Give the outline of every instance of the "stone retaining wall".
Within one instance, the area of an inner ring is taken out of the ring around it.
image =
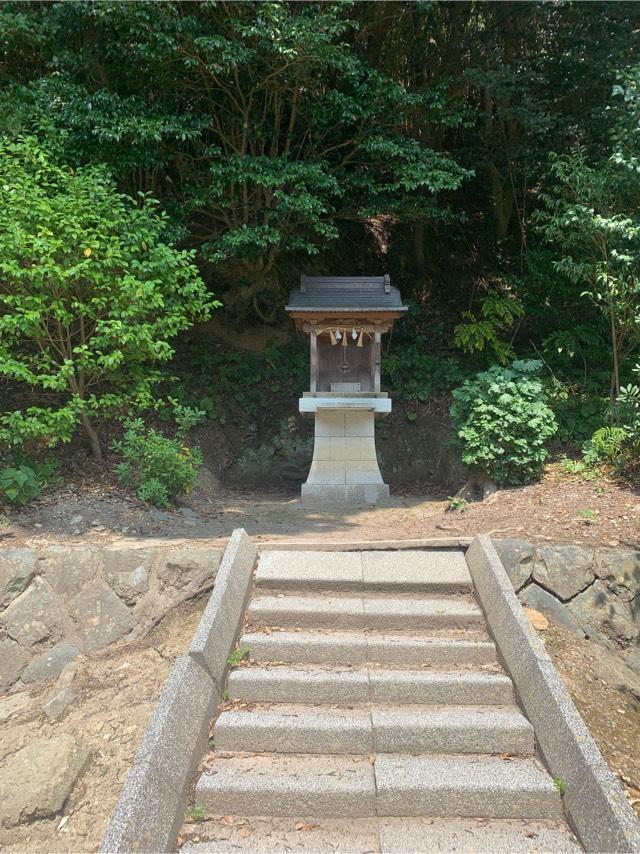
[[[640,550],[603,548],[591,549],[573,546],[537,545],[518,539],[495,540],[496,548],[521,602],[525,605],[550,615],[559,623],[574,632],[594,639],[612,649],[626,652],[627,664],[640,671]]]
[[[83,652],[93,653],[121,640],[134,640],[144,636],[165,614],[179,604],[213,587],[222,552],[205,546],[140,544],[101,546],[93,545],[56,545],[40,548],[0,548],[0,693],[14,687],[56,677],[70,661]]]

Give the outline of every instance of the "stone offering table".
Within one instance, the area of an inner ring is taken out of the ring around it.
[[[381,336],[406,309],[396,288],[392,288],[388,276],[372,277],[302,277],[299,288],[292,290],[287,308],[301,330],[310,336],[310,389],[299,401],[300,412],[315,417],[314,455],[307,482],[302,486],[302,499],[309,505],[374,503],[389,495],[389,487],[383,481],[378,464],[375,445],[375,419],[391,412],[391,401],[386,393],[380,391]]]

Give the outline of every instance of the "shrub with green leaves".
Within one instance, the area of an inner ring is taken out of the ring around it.
[[[168,506],[171,498],[180,493],[186,493],[191,490],[195,482],[198,470],[203,461],[199,449],[187,447],[181,440],[168,438],[153,428],[146,428],[141,418],[128,421],[123,438],[113,444],[113,448],[121,453],[123,460],[116,469],[118,480],[125,485],[135,487],[139,498],[160,507]]]
[[[171,340],[198,319],[207,318],[214,305],[188,251],[178,250],[163,241],[167,218],[155,210],[156,201],[142,195],[137,202],[118,193],[107,171],[98,165],[74,169],[58,165],[36,140],[28,138],[14,142],[0,138],[0,284],[0,375],[38,395],[38,405],[0,415],[0,443],[14,447],[34,439],[49,445],[69,440],[77,424],[81,424],[96,458],[102,453],[93,418],[143,408],[153,403],[153,386],[160,376],[154,366],[172,359]]]
[[[507,367],[495,366],[467,381],[453,392],[453,402],[450,412],[455,429],[454,446],[459,450],[463,464],[488,476],[500,484],[517,484],[529,482],[539,476],[547,455],[545,444],[558,431],[555,417],[547,402],[547,395],[538,374],[542,363],[536,360],[517,360]]]
[[[25,505],[29,501],[39,495],[41,491],[41,485],[36,471],[28,465],[21,464],[0,469],[0,492],[9,502],[21,505]]]

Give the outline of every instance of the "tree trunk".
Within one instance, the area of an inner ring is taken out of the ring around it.
[[[94,459],[98,460],[102,460],[102,451],[99,438],[88,417],[85,413],[82,413],[80,417],[82,426],[88,441]]]

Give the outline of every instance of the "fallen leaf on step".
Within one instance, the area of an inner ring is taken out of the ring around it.
[[[319,827],[319,824],[314,824],[303,822],[298,822],[295,826],[296,831],[309,831]]]
[[[251,832],[249,829],[243,829],[240,833],[240,837],[243,838],[247,838],[249,835],[250,837]]]
[[[524,831],[523,834],[526,838],[536,838],[537,834],[534,833],[530,831]]]
[[[370,764],[374,765],[376,760],[376,758],[375,754],[371,754],[369,758]]]
[[[234,824],[234,817],[230,815],[227,815],[222,818],[223,823],[228,824],[226,825],[233,826]]]
[[[507,752],[504,752],[500,754],[500,758],[505,761],[510,761],[514,759],[515,758],[515,754]]]

